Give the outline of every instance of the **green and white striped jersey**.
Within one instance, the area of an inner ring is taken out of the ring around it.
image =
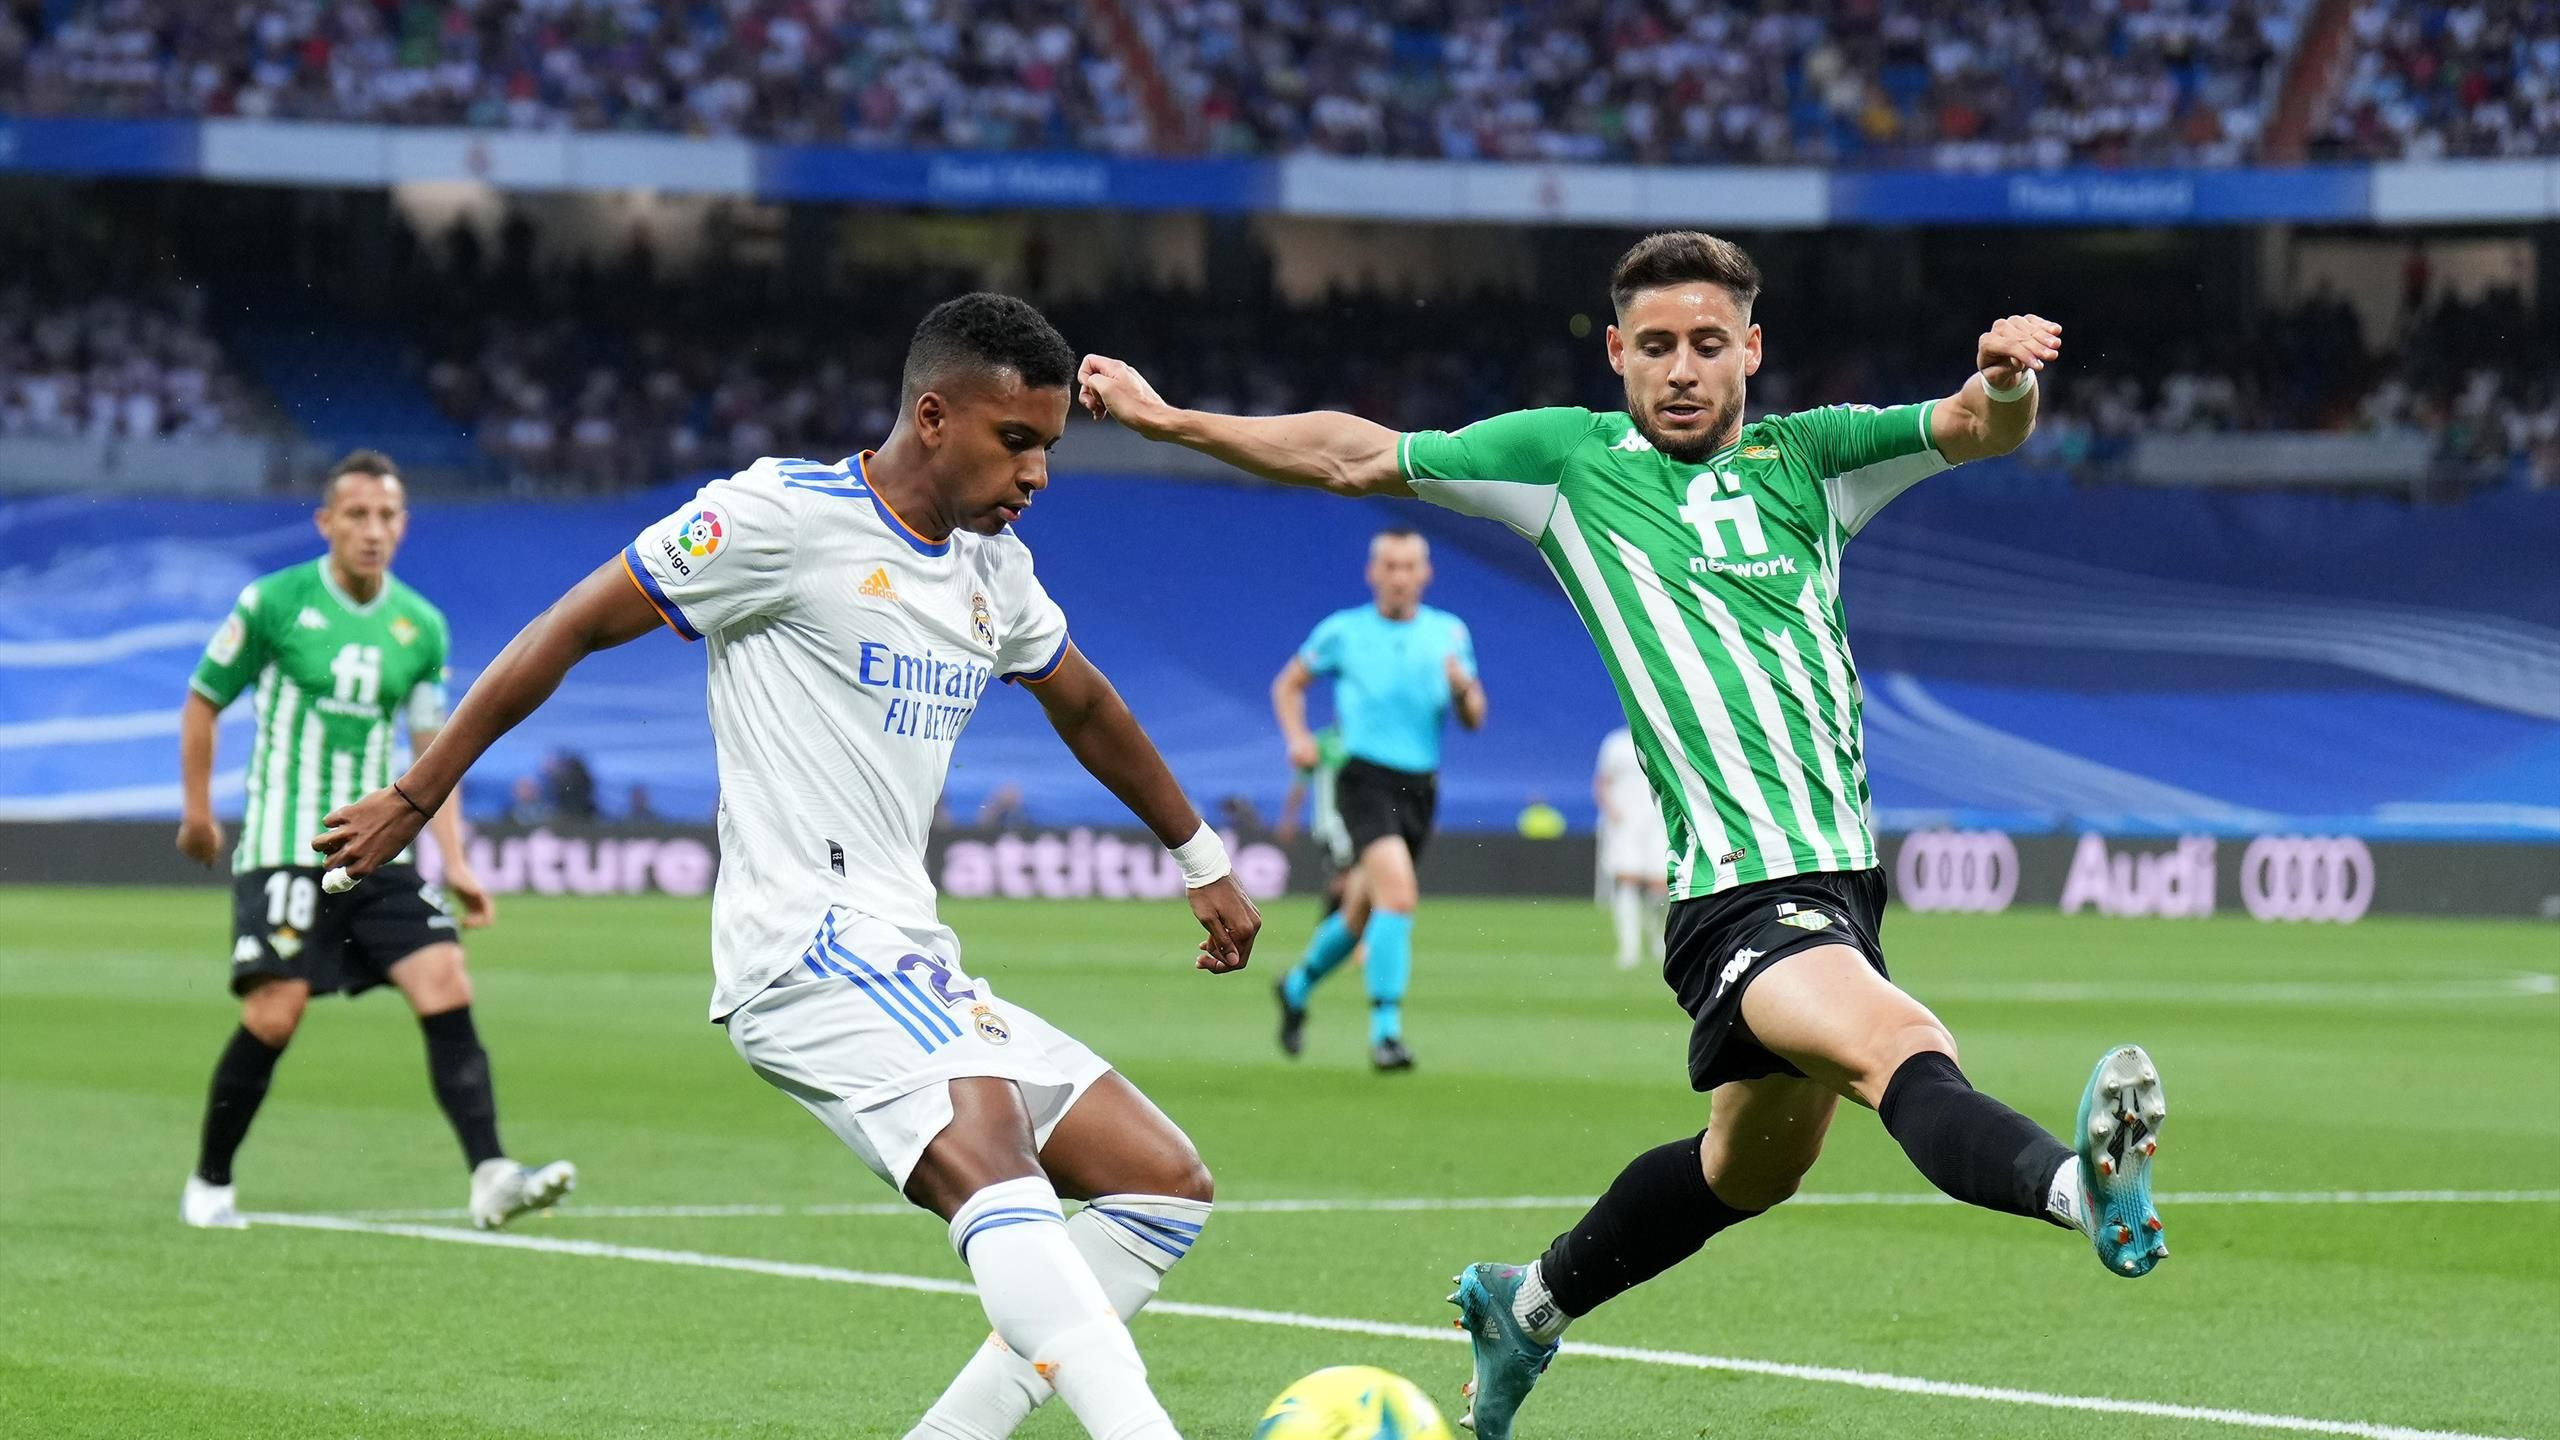
[[[1601,650],[1667,825],[1671,898],[1684,899],[1800,872],[1861,870],[1878,863],[1863,756],[1860,690],[1842,626],[1839,585],[1841,545],[1897,493],[1948,465],[1928,437],[1930,403],[1885,409],[1841,405],[1746,424],[1736,443],[1698,462],[1660,455],[1625,414],[1557,407],[1500,415],[1453,432],[1417,432],[1400,437],[1397,463],[1418,496],[1451,509],[1498,520],[1538,547]]]
[[[358,604],[337,587],[323,558],[253,580],[208,645],[189,685],[220,709],[255,682],[257,733],[246,776],[247,801],[234,858],[235,873],[271,867],[317,867],[321,858],[308,848],[325,814],[391,782],[394,720],[405,714],[412,736],[442,726],[447,704],[449,633],[442,613],[394,577],[370,603]]]

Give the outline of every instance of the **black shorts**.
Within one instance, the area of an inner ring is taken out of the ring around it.
[[[1376,841],[1392,836],[1402,837],[1418,862],[1430,835],[1436,808],[1437,782],[1434,773],[1401,771],[1352,757],[1341,766],[1335,781],[1335,807],[1350,838],[1354,860]]]
[[[1688,1064],[1692,1088],[1705,1092],[1727,1082],[1778,1074],[1802,1076],[1802,1071],[1758,1043],[1741,1020],[1742,996],[1756,978],[1783,957],[1824,944],[1846,944],[1858,950],[1879,975],[1887,974],[1879,935],[1887,891],[1881,868],[1850,872],[1818,872],[1748,884],[1726,892],[1674,903],[1667,916],[1664,976],[1693,1022]]]
[[[390,967],[424,947],[459,940],[458,928],[436,887],[427,884],[412,865],[383,866],[345,894],[329,895],[321,889],[322,870],[315,868],[268,868],[237,874],[234,885],[234,933],[231,989],[240,996],[268,978],[307,980],[314,994],[358,993],[387,982]]]

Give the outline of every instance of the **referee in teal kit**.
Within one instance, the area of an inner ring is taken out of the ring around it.
[[[1319,760],[1319,744],[1306,719],[1306,691],[1319,676],[1333,679],[1337,723],[1345,756],[1336,780],[1335,805],[1352,844],[1354,870],[1340,909],[1323,921],[1299,963],[1278,984],[1281,1047],[1292,1057],[1302,1052],[1307,1000],[1315,987],[1366,941],[1371,1063],[1380,1071],[1407,1071],[1415,1062],[1402,1034],[1402,1005],[1410,980],[1418,861],[1433,828],[1442,732],[1451,713],[1470,731],[1483,725],[1488,707],[1467,626],[1455,616],[1420,603],[1432,575],[1427,541],[1413,529],[1392,529],[1373,537],[1366,572],[1374,603],[1338,611],[1322,620],[1272,683],[1273,709],[1295,768],[1312,768]]]

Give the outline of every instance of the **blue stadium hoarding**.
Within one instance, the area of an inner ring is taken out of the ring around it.
[[[649,189],[748,196],[767,201],[830,201],[956,208],[1050,208],[1282,213],[1390,220],[1595,225],[1708,224],[1745,230],[1905,224],[2151,226],[2295,222],[2436,224],[2560,219],[2560,158],[2216,170],[1854,171],[1798,167],[1697,167],[1428,161],[1299,156],[1277,160],[1100,156],[1074,152],[889,151],[668,135],[515,131],[242,120],[104,120],[0,116],[0,172],[185,178],[234,183],[364,187],[433,180],[479,181],[513,190]]]
[[[2367,166],[2321,166],[2292,169],[2199,170],[2074,170],[1962,174],[1898,171],[1834,174],[1830,180],[1833,223],[1990,223],[2129,226],[2373,219],[2372,171]]]

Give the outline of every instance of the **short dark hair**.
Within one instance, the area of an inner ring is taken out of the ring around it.
[[[973,292],[938,304],[919,324],[911,340],[901,381],[909,400],[963,373],[987,374],[1010,368],[1029,389],[1063,387],[1074,379],[1078,358],[1062,335],[1037,308],[1018,298],[991,292]]]
[[[323,494],[324,504],[334,501],[339,480],[351,475],[365,475],[395,480],[400,478],[396,463],[385,453],[376,449],[360,448],[350,452],[330,468],[324,481]]]
[[[1682,283],[1711,283],[1725,287],[1747,320],[1762,286],[1762,275],[1753,260],[1737,243],[1698,231],[1669,231],[1649,235],[1628,250],[1617,263],[1611,278],[1612,307],[1620,314],[1639,292]]]

